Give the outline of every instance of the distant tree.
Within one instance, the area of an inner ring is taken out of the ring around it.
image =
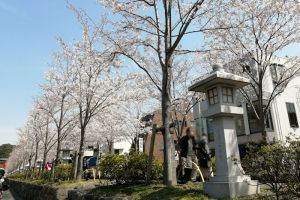
[[[10,172],[14,171],[15,170],[19,170],[20,173],[23,164],[24,167],[26,162],[24,154],[24,149],[22,145],[19,140],[17,144],[17,145],[14,146],[13,150],[10,154],[7,164],[7,171]]]
[[[44,110],[47,114],[51,122],[54,126],[56,133],[55,139],[51,137],[47,137],[47,141],[43,144],[52,143],[51,148],[56,142],[56,153],[55,166],[60,158],[61,146],[63,141],[73,130],[76,124],[76,116],[74,115],[73,108],[74,106],[71,101],[70,91],[70,87],[67,86],[70,84],[71,70],[71,57],[63,51],[56,53],[53,54],[54,62],[49,66],[50,68],[46,73],[46,84],[40,85],[43,93],[39,100],[38,104],[40,109]],[[50,140],[54,139],[56,141],[54,143]],[[50,149],[48,147],[48,152]]]
[[[98,31],[98,29],[93,29],[85,17],[77,13],[82,32],[82,37],[80,41],[76,41],[70,45],[66,43],[61,39],[58,40],[63,50],[63,53],[71,59],[71,72],[69,76],[71,79],[67,87],[70,88],[70,96],[71,96],[75,114],[78,120],[78,126],[80,130],[79,155],[77,169],[77,181],[81,181],[83,170],[83,156],[86,139],[86,134],[89,124],[98,113],[113,105],[117,102],[123,100],[123,95],[126,91],[125,83],[128,79],[121,76],[119,70],[113,70],[117,67],[109,56],[103,51],[99,51],[98,47],[102,45],[102,41]]]
[[[13,151],[14,145],[12,145],[8,143],[9,144],[2,144],[0,147],[0,158],[8,158],[11,152]]]

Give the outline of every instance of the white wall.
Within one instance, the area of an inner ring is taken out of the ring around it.
[[[290,82],[285,90],[280,96],[276,98],[272,106],[273,114],[274,118],[273,121],[275,125],[276,123],[276,129],[277,135],[279,140],[284,140],[286,136],[290,133],[294,133],[299,136],[300,136],[300,128],[294,128],[290,127],[290,125],[286,106],[286,102],[290,103],[294,103],[297,117],[298,124],[300,124],[300,99],[297,100],[297,94],[299,99],[300,97],[300,77],[297,77]]]
[[[120,150],[120,154],[122,155],[126,153],[129,153],[129,151],[131,147],[131,143],[129,142],[125,139],[121,140],[119,142],[115,142],[113,145],[113,149],[118,149]]]

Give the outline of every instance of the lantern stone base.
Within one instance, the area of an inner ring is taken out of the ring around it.
[[[209,181],[211,182],[206,182],[203,184],[203,188],[204,194],[208,195],[209,197],[216,198],[231,198],[256,194],[260,193],[260,186],[257,181],[251,180],[246,180],[248,181],[238,182],[215,182]]]

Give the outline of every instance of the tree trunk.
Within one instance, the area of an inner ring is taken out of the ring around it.
[[[56,160],[56,166],[58,163],[58,161],[60,157],[61,143],[61,138],[62,140],[61,136],[62,126],[64,115],[63,116],[64,104],[65,94],[63,94],[62,97],[61,104],[60,113],[59,124],[57,126],[57,132],[58,136],[57,145]]]
[[[75,151],[74,157],[72,165],[72,174],[73,176],[72,177],[75,182],[77,177],[77,173],[78,159],[78,153],[79,152]]]
[[[264,112],[263,97],[262,79],[259,84],[259,109],[258,107],[260,118],[260,125],[262,137],[262,141],[266,144],[268,143],[267,138],[267,134],[265,124],[265,116]]]
[[[170,125],[172,121],[171,104],[170,79],[169,74],[171,73],[164,73],[163,78],[162,102],[162,114],[164,130],[164,167],[165,175],[164,173],[165,179],[165,184],[169,187],[177,184],[176,175],[176,169],[174,153],[175,148],[174,146],[174,142],[173,135],[171,135],[170,129]],[[168,72],[170,71],[170,67],[167,68]]]
[[[109,140],[107,140],[108,144],[108,148],[109,154],[112,154],[113,152],[113,141]]]
[[[77,168],[77,174],[76,181],[79,182],[82,180],[83,166],[83,153],[84,155],[83,149],[85,137],[85,127],[81,127],[81,137],[79,149],[78,161]]]
[[[44,148],[43,160],[42,167],[42,171],[46,170],[45,169],[47,157],[47,150],[48,149]]]
[[[58,134],[57,141],[57,146],[56,157],[56,161],[57,163],[60,157],[61,142],[61,131],[59,127],[57,133]]]
[[[49,118],[47,118],[47,126],[45,138],[44,149],[43,158],[42,167],[42,171],[44,171],[46,163],[47,155],[48,152],[47,151],[48,138],[49,130]]]
[[[31,165],[32,157],[31,154],[28,160],[29,165],[27,171],[26,169],[25,179],[29,178],[28,177],[28,171],[32,170],[31,169]]]
[[[22,161],[18,167],[18,172],[21,173],[21,171]]]
[[[23,160],[23,174],[25,172],[26,174],[26,161],[28,160],[24,159]]]
[[[38,154],[39,142],[37,142],[36,145],[35,154],[33,166],[33,170],[32,171],[33,173],[31,174],[31,178],[34,178],[34,172],[36,167],[36,165]]]
[[[172,29],[171,24],[171,19],[172,1],[168,0],[164,2],[165,12],[165,20],[166,24],[165,31],[165,64],[162,68],[163,77],[162,84],[162,115],[164,130],[164,180],[165,184],[169,187],[173,186],[177,184],[176,171],[175,159],[174,152],[175,151],[173,137],[170,131],[170,125],[172,121],[171,104],[171,92],[172,58],[171,45],[172,47],[172,38],[171,33]]]
[[[56,160],[52,161],[51,166],[51,176],[50,180],[53,182],[54,182],[55,176],[55,171],[56,161],[54,161]]]
[[[59,162],[60,155],[61,143],[61,132],[60,127],[58,127],[57,134],[57,144],[56,157],[53,163],[52,162],[51,175],[51,180],[54,181],[55,173],[55,166],[57,166]]]

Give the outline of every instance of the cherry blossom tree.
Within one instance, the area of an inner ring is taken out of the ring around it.
[[[14,147],[12,152],[10,153],[9,158],[7,164],[7,170],[8,172],[12,172],[16,170],[18,170],[18,172],[21,172],[21,168],[24,163],[26,163],[24,151],[24,147],[22,143],[18,142],[18,144]]]
[[[43,121],[41,125],[40,123],[40,126],[36,127],[40,133],[41,135],[42,149],[43,153],[42,162],[42,170],[43,172],[45,168],[44,167],[47,161],[48,157],[48,153],[54,148],[57,143],[56,135],[57,133],[54,127],[53,126],[53,121],[52,121],[48,111],[43,108],[42,105],[41,100],[42,102],[43,98],[40,98],[35,100],[35,105],[39,108],[35,108],[39,110],[40,114],[39,118],[40,117]]]
[[[144,73],[139,72],[135,74],[135,79],[131,82],[130,87],[130,95],[128,95],[129,100],[119,104],[119,108],[120,112],[119,118],[125,119],[121,121],[125,127],[125,131],[124,133],[126,137],[132,139],[132,147],[138,152],[138,138],[140,134],[143,134],[149,131],[150,125],[145,123],[142,119],[144,117],[155,110],[159,109],[159,104],[160,96],[157,90],[153,90],[154,88],[148,86],[152,84],[151,83]]]
[[[290,81],[295,77],[299,75],[300,70],[298,57],[293,57],[282,59],[279,67],[273,64],[281,60],[275,56],[284,48],[288,48],[292,44],[299,42],[300,34],[300,5],[299,1],[289,0],[271,1],[273,0],[236,0],[234,1],[228,1],[227,9],[220,8],[215,10],[210,14],[216,16],[213,23],[226,27],[233,27],[230,29],[207,30],[205,33],[207,44],[212,50],[207,55],[207,62],[211,64],[218,62],[227,63],[227,69],[232,72],[249,78],[252,81],[249,87],[239,90],[254,110],[260,122],[262,136],[264,141],[267,142],[267,136],[265,128],[266,115],[273,100],[284,91]],[[273,87],[267,92],[268,83],[265,81],[272,75],[273,83]],[[253,101],[258,101],[258,106],[256,110],[253,104]]]
[[[26,177],[27,179],[28,171],[29,170],[31,170],[32,162],[32,160],[35,155],[35,147],[36,141],[35,135],[33,132],[32,126],[31,126],[29,122],[27,122],[25,126],[21,128],[17,129],[18,135],[18,144],[17,144],[22,152],[21,152],[23,156],[23,168],[25,171]],[[28,167],[26,170],[26,166],[28,163]]]
[[[113,67],[117,67],[112,61],[111,57],[107,56],[107,52],[99,50],[99,45],[101,49],[100,31],[93,29],[85,18],[78,14],[78,20],[81,25],[82,33],[81,41],[74,41],[73,44],[66,44],[61,38],[59,41],[64,53],[71,58],[71,72],[69,76],[71,80],[69,87],[70,88],[70,92],[77,117],[80,130],[80,136],[79,153],[77,171],[77,180],[80,181],[82,176],[83,154],[83,150],[86,138],[86,130],[92,118],[99,112],[104,110],[117,102],[123,98],[123,94],[125,90],[124,86],[127,79],[122,77]]]
[[[185,125],[187,121],[191,121],[191,115],[189,115],[192,111],[193,108],[199,101],[204,99],[204,94],[191,91],[187,90],[193,80],[197,78],[202,76],[210,70],[203,65],[201,69],[197,69],[197,65],[199,65],[200,60],[197,59],[186,63],[183,66],[179,65],[174,65],[172,85],[173,86],[172,93],[172,104],[173,120],[175,133],[179,141],[183,135]]]
[[[173,70],[176,63],[185,63],[186,59],[191,59],[190,53],[200,53],[204,51],[191,45],[182,44],[184,40],[192,39],[194,34],[200,33],[206,29],[206,25],[210,23],[211,19],[207,15],[213,7],[223,2],[197,0],[193,1],[175,0],[148,0],[134,1],[112,0],[99,0],[102,6],[110,11],[114,15],[116,20],[111,20],[108,28],[112,29],[104,34],[107,40],[107,51],[110,51],[115,57],[121,56],[127,59],[144,72],[152,83],[161,94],[161,102],[163,123],[165,131],[164,138],[165,156],[164,160],[165,176],[165,183],[169,186],[177,184],[176,177],[176,169],[174,155],[174,144],[169,127],[172,122],[171,111]],[[198,36],[200,41],[201,34]]]
[[[128,137],[127,132],[126,126],[124,126],[124,121],[126,121],[126,119],[124,119],[120,116],[119,107],[115,106],[112,106],[104,112],[103,113],[102,111],[100,115],[95,116],[93,123],[90,124],[93,125],[89,127],[90,132],[93,136],[88,138],[91,139],[89,140],[93,139],[103,145],[106,146],[107,153],[112,153],[113,151],[113,146],[115,142],[118,142],[122,140],[127,140],[131,142],[131,137]]]
[[[28,126],[30,130],[26,133],[30,133],[26,136],[31,136],[32,142],[35,144],[31,147],[34,148],[34,154],[33,167],[33,171],[35,170],[37,161],[40,151],[40,146],[42,139],[42,135],[44,131],[44,129],[47,125],[40,111],[40,110],[34,108],[34,109],[30,111],[30,117],[28,121]],[[32,175],[33,177],[33,172]]]
[[[40,87],[42,90],[42,94],[40,98],[39,107],[40,109],[44,110],[51,120],[50,121],[54,124],[56,131],[56,160],[56,164],[60,156],[61,143],[74,128],[77,120],[73,110],[74,106],[73,102],[71,100],[70,91],[71,87],[69,87],[72,81],[71,78],[71,66],[72,58],[63,51],[53,55],[55,61],[50,65],[50,69],[46,73],[46,84],[40,85]]]

